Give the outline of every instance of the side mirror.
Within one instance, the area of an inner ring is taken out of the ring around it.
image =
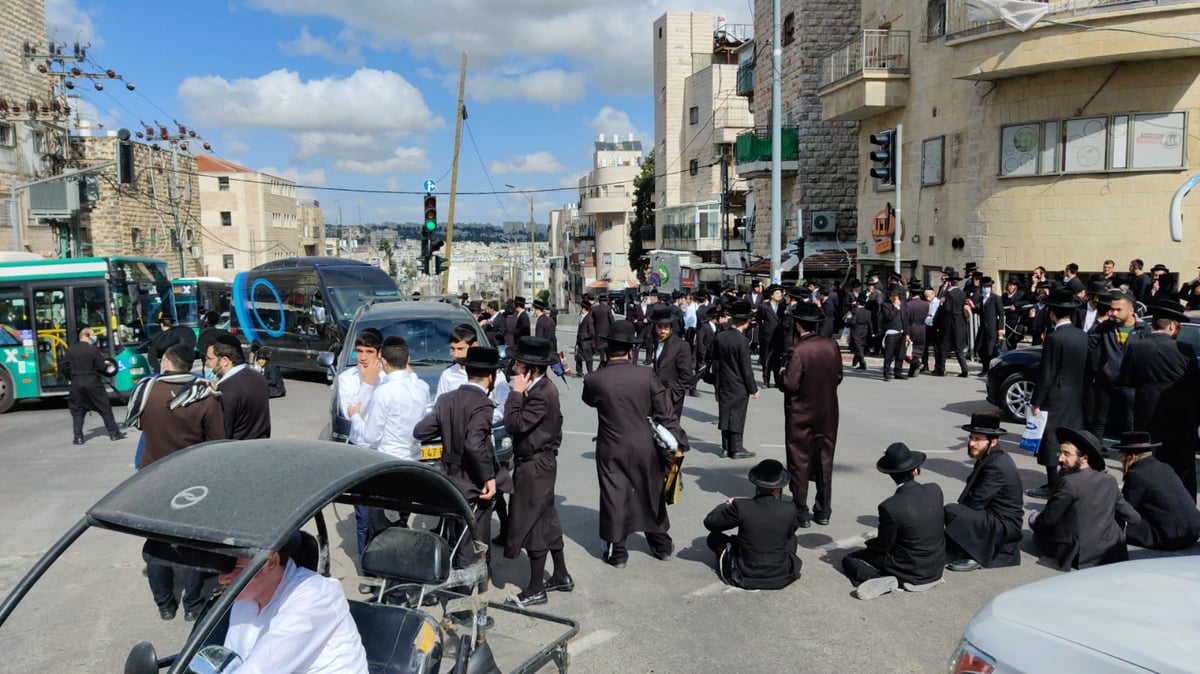
[[[243,663],[241,657],[233,651],[222,646],[216,645],[210,645],[202,648],[189,662],[184,674],[218,674],[235,672]]]
[[[152,644],[148,642],[139,642],[132,647],[127,657],[123,670],[124,674],[158,674],[159,670],[156,652]]]
[[[334,361],[335,357],[333,352],[323,352],[317,355],[317,364],[322,367],[331,370],[334,368]]]

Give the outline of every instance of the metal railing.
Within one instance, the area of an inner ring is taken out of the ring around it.
[[[1057,0],[1048,4],[1047,17],[1053,17],[1060,20],[1065,16],[1079,16],[1135,7],[1177,4],[1184,0]],[[1011,29],[1009,25],[998,19],[972,20],[967,0],[947,0],[946,11],[946,39],[953,39],[1002,30]]]
[[[819,61],[821,89],[845,80],[869,72],[880,72],[892,74],[907,74],[909,70],[910,31],[867,29],[860,35],[821,57]]]

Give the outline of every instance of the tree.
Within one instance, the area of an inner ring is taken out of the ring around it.
[[[388,274],[394,279],[398,277],[398,266],[394,258],[394,252],[390,242],[386,239],[381,239],[378,245],[379,252],[387,259],[388,267]]]
[[[643,232],[653,233],[655,229],[654,196],[655,174],[655,154],[652,150],[642,163],[642,171],[634,181],[634,215],[630,224],[628,256],[630,266],[634,269],[640,282],[645,283],[645,271],[648,258],[643,245]]]

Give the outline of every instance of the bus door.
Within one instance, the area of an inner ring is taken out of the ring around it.
[[[60,369],[62,360],[70,342],[68,319],[70,313],[68,307],[67,289],[64,285],[44,286],[32,287],[32,307],[37,353],[40,390],[44,392],[64,391],[70,383]]]

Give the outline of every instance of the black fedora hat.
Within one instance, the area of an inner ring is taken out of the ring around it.
[[[530,336],[522,336],[517,341],[515,345],[506,350],[506,356],[512,360],[535,366],[549,366],[558,361],[557,354],[553,352],[551,341],[545,338]]]
[[[1087,294],[1090,296],[1099,296],[1107,294],[1109,291],[1109,286],[1107,281],[1101,278],[1091,280],[1087,289]]]
[[[749,302],[744,300],[737,300],[730,305],[729,317],[732,319],[748,319],[752,317],[753,312],[753,308]]]
[[[896,442],[887,447],[882,457],[877,460],[876,467],[879,472],[887,474],[898,474],[907,473],[920,466],[926,460],[926,453],[910,450],[905,443]]]
[[[501,367],[499,352],[495,349],[490,347],[476,346],[470,346],[466,356],[462,358],[456,359],[456,363],[469,370],[495,370]]]
[[[522,296],[517,296],[513,298],[514,306],[524,308],[526,305],[526,298]]]
[[[1106,467],[1101,451],[1102,443],[1090,431],[1073,429],[1068,427],[1057,427],[1055,431],[1055,438],[1059,443],[1068,442],[1075,446],[1082,454],[1087,456],[1090,467],[1098,471],[1105,471]]]
[[[1140,453],[1152,450],[1160,447],[1162,443],[1153,442],[1150,434],[1143,431],[1130,431],[1122,433],[1119,443],[1112,447],[1120,452],[1133,453]]]
[[[948,268],[942,272],[947,278],[950,281],[959,281],[964,278],[955,270]]]
[[[769,298],[776,290],[785,291],[784,286],[778,284],[772,283],[764,289],[764,294]]]
[[[811,292],[806,287],[798,286],[790,286],[786,288],[786,293],[788,297],[794,300],[803,300],[808,298],[811,296]]]
[[[535,299],[532,304],[533,308],[541,311],[545,311],[549,308],[547,302],[541,299]]]
[[[1000,416],[994,412],[985,412],[972,413],[970,424],[962,425],[961,428],[969,433],[973,433],[996,437],[1006,434],[1007,431],[1000,427]]]
[[[1149,314],[1155,319],[1167,319],[1176,321],[1180,323],[1189,323],[1189,318],[1183,312],[1180,304],[1173,300],[1159,300],[1151,303],[1148,309]]]
[[[619,320],[611,323],[609,335],[604,339],[610,343],[617,343],[630,345],[642,343],[642,339],[638,336],[635,328],[631,322],[627,320]]]
[[[980,281],[980,285],[984,287],[990,287],[994,285],[994,279],[991,277],[983,276]]]
[[[783,465],[776,459],[767,459],[760,462],[749,471],[748,476],[749,481],[760,488],[769,489],[781,489],[788,484],[789,478]]]
[[[821,321],[824,317],[819,306],[809,302],[797,302],[788,312],[796,322],[806,324],[813,324]]]
[[[1086,290],[1085,285],[1079,276],[1074,276],[1064,283],[1065,287],[1075,294]]]
[[[1071,311],[1079,307],[1081,303],[1078,297],[1076,297],[1076,291],[1072,291],[1069,287],[1059,287],[1051,289],[1048,296],[1045,301],[1045,305],[1053,309],[1058,309]]]
[[[675,321],[675,317],[669,306],[665,305],[658,305],[650,312],[649,321],[655,324],[671,324]]]
[[[896,294],[902,296],[906,293],[906,287],[898,283],[897,283],[890,286],[889,290],[889,294]]]

